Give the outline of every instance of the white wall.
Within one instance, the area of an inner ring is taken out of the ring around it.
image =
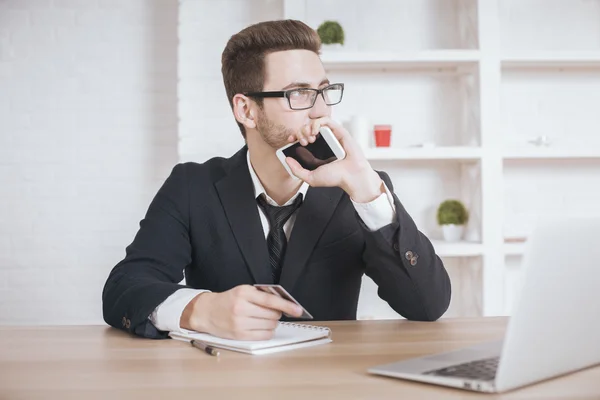
[[[0,323],[101,323],[101,289],[110,268],[121,259],[154,193],[177,161],[203,161],[214,156],[229,156],[244,144],[227,102],[220,70],[220,55],[229,37],[249,24],[283,17],[285,0],[0,0]],[[346,121],[355,113],[364,113],[375,123],[393,123],[393,146],[405,146],[432,139],[441,145],[479,145],[478,85],[467,75],[442,68],[425,71],[418,69],[401,70],[329,71],[332,79],[346,82],[345,101],[334,109],[334,117]],[[302,10],[311,27],[330,17],[341,21],[346,30],[346,49],[392,51],[450,49],[478,49],[475,0],[307,0]],[[529,139],[544,133],[562,148],[573,143],[598,143],[600,68],[503,69],[499,98],[501,105],[500,143],[523,145]],[[563,211],[594,212],[600,198],[600,160],[596,160],[505,160],[503,173],[504,199],[499,209],[508,236],[526,232],[534,216]],[[501,50],[507,53],[540,50],[600,50],[600,2],[588,0],[500,0]],[[421,229],[435,240],[441,236],[434,218],[436,204],[447,197],[461,197],[473,204],[476,218],[471,229],[475,241],[483,228],[476,212],[481,200],[480,165],[463,166],[459,161],[421,161],[411,162],[374,162],[374,167],[389,171],[399,196]],[[482,301],[482,257],[445,258],[453,283],[453,300],[447,316],[480,314]],[[394,316],[385,304],[376,301],[375,289],[367,279],[358,315]],[[499,282],[509,299],[519,285],[521,256],[506,256],[505,281]]]
[[[173,0],[1,0],[0,5],[0,324],[24,324],[101,323],[101,290],[109,271],[124,255],[124,248],[132,239],[150,200],[177,160],[177,2]]]
[[[224,1],[202,0],[180,0],[179,51],[179,152],[180,160],[202,162],[214,156],[230,156],[245,144],[233,116],[226,96],[221,73],[221,54],[230,37],[248,25],[265,20],[282,18],[283,8],[281,0],[228,0]]]

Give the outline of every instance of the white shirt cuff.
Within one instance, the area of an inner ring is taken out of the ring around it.
[[[358,203],[351,199],[352,202],[359,216],[367,227],[372,231],[376,231],[393,222],[396,216],[395,213],[395,206],[393,197],[387,186],[384,182],[385,192],[372,201],[367,203]]]
[[[187,288],[183,288],[176,291],[157,307],[148,318],[157,329],[163,331],[167,331],[182,332],[180,325],[181,316],[185,308],[193,298],[195,298],[198,294],[209,291],[207,290],[193,289]]]

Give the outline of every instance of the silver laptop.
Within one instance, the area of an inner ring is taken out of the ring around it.
[[[565,218],[539,221],[527,242],[523,261],[524,279],[503,340],[495,342],[487,342],[463,349],[416,358],[370,368],[368,373],[483,392],[499,393],[586,368],[600,363],[600,218],[585,218]]]

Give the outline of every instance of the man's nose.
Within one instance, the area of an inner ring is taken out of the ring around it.
[[[311,109],[309,115],[310,119],[316,119],[327,116],[330,116],[330,106],[327,106],[322,95],[318,94],[314,105]]]

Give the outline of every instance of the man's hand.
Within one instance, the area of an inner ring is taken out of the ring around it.
[[[328,126],[343,147],[347,156],[342,160],[320,166],[312,171],[306,170],[294,159],[287,156],[286,160],[294,175],[314,187],[321,186],[331,187],[336,186],[341,188],[355,201],[359,203],[366,203],[372,201],[385,191],[382,181],[378,174],[374,171],[365,157],[361,149],[344,127],[327,116],[315,120],[295,135],[290,135],[287,141],[292,142],[298,140],[303,147],[314,142],[321,126]]]
[[[185,329],[208,333],[223,338],[241,340],[267,340],[273,337],[274,331],[283,312],[299,318],[302,314],[302,309],[295,304],[289,301],[272,294],[261,291],[252,286],[242,285],[222,293],[203,292],[194,298],[186,307],[182,314],[180,321],[180,326]]]

